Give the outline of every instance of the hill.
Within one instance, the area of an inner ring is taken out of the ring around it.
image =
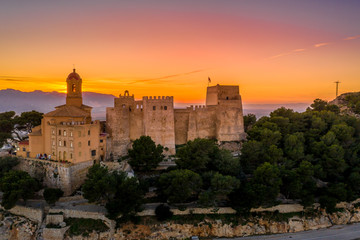
[[[335,99],[329,102],[329,104],[334,104],[340,107],[341,112],[347,114],[355,116],[360,117],[360,92],[351,92],[349,93],[345,93],[340,95]]]

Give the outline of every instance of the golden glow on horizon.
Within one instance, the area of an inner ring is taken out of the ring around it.
[[[38,16],[30,26],[24,26],[20,23],[13,23],[2,42],[6,48],[1,49],[0,68],[0,85],[2,89],[10,88],[26,91],[36,90],[66,92],[66,76],[71,72],[73,62],[83,81],[83,91],[87,91],[110,94],[117,96],[127,90],[137,98],[144,96],[174,96],[175,102],[204,102],[208,77],[212,79],[211,85],[220,84],[239,85],[243,101],[247,103],[260,103],[311,102],[314,98],[333,99],[335,94],[335,81],[341,81],[339,88],[340,93],[360,90],[359,72],[360,46],[360,35],[338,36],[328,31],[303,27],[295,24],[266,21],[248,17],[219,15],[212,19],[207,13],[199,12],[182,14],[178,12],[164,13],[159,12],[151,13],[144,11],[142,15],[126,13],[122,15],[112,15],[105,11],[99,13],[99,17],[79,13],[69,17],[60,15],[60,20],[46,22],[48,16]]]

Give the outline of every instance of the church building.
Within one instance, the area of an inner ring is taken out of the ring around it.
[[[24,157],[37,158],[44,158],[57,161],[63,161],[73,163],[79,163],[87,161],[98,161],[105,156],[106,136],[101,133],[100,121],[92,121],[91,114],[92,107],[83,104],[82,93],[82,80],[78,73],[74,70],[67,76],[67,89],[66,104],[55,107],[54,111],[44,114],[41,125],[34,127],[29,135],[29,145],[26,152],[20,151],[19,155]]]

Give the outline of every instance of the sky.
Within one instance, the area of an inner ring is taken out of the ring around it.
[[[312,102],[316,98],[331,100],[335,97],[335,81],[340,81],[339,93],[360,91],[360,1],[356,0],[162,0],[65,0],[59,1],[37,0],[0,0],[0,89],[12,88],[24,91],[40,90],[66,92],[66,78],[74,66],[83,80],[83,91],[88,91],[118,95],[127,90],[137,98],[144,96],[174,96],[175,102],[190,103],[204,103],[208,78],[212,79],[210,85],[220,84],[239,85],[244,104]]]

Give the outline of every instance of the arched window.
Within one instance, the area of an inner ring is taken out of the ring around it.
[[[76,85],[74,84],[72,84],[72,92],[75,93],[76,91]]]
[[[61,151],[59,151],[58,160],[61,160]]]
[[[66,151],[64,151],[63,154],[63,160],[66,160]]]

